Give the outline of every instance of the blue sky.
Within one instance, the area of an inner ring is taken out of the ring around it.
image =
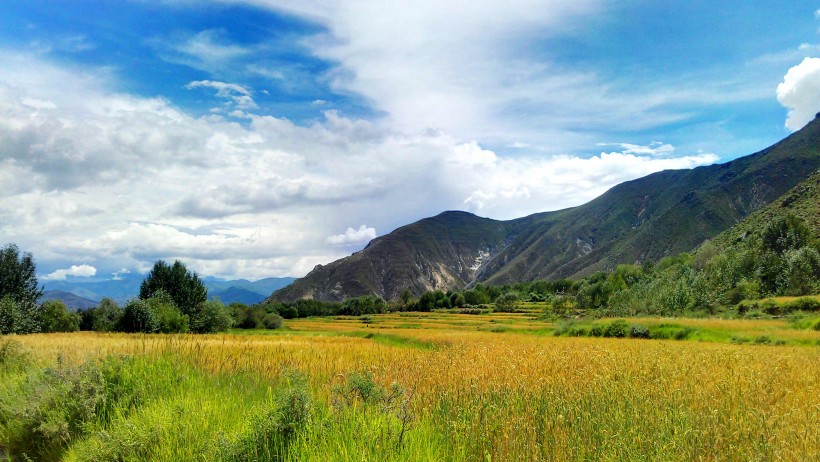
[[[804,1],[687,2],[568,0],[357,2],[268,0],[228,1],[70,1],[4,1],[0,21],[0,182],[0,242],[14,242],[34,253],[44,278],[111,277],[115,271],[143,272],[156,258],[180,258],[202,274],[232,277],[302,276],[315,265],[344,256],[398,226],[451,208],[503,219],[581,204],[620,182],[666,168],[684,168],[728,160],[763,149],[805,124],[820,107],[820,38],[820,3]]]

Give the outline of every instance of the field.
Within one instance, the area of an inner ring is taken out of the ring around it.
[[[656,330],[688,328],[687,340],[626,339],[554,336],[558,325],[525,313],[463,314],[440,312],[290,320],[285,331],[238,331],[225,335],[46,334],[0,338],[0,446],[5,455],[43,460],[396,460],[452,461],[531,460],[738,460],[818,460],[820,456],[820,331],[793,328],[786,320],[628,319]]]

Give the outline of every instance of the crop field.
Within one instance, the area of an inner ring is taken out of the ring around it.
[[[538,320],[532,313],[465,314],[437,312],[289,320],[284,330],[239,332],[223,335],[44,334],[0,337],[0,458],[43,460],[302,460],[408,461],[665,460],[803,461],[820,459],[820,331],[796,328],[786,320],[628,319],[652,329],[687,329],[685,340],[555,336],[559,323]],[[587,321],[588,326],[610,320]]]

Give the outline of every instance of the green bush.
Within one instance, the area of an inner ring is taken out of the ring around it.
[[[645,326],[636,324],[631,324],[629,330],[629,337],[636,338],[649,338],[651,337],[649,329]]]
[[[78,367],[51,369],[30,373],[23,383],[0,401],[0,426],[3,430],[0,445],[10,453],[21,459],[58,460],[59,456],[69,443],[84,433],[85,429],[98,418],[107,402],[105,378],[97,364],[88,363]]]
[[[279,315],[275,313],[268,313],[262,318],[261,322],[264,328],[269,330],[278,329],[282,327],[284,322],[283,318]]]
[[[618,319],[611,322],[605,327],[604,332],[604,337],[620,338],[627,337],[629,330],[629,325],[626,321]]]
[[[820,311],[820,301],[814,298],[808,297],[802,297],[786,303],[784,307],[786,312],[790,312],[799,311],[809,312]]]
[[[93,310],[92,323],[92,330],[99,332],[111,332],[116,330],[122,314],[122,310],[113,299],[107,297],[102,299],[99,305]]]

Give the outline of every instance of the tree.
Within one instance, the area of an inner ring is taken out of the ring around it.
[[[111,332],[116,330],[121,316],[122,316],[122,310],[113,299],[107,297],[102,299],[100,303],[93,311],[92,330],[99,332]]]
[[[38,287],[36,276],[36,265],[30,252],[21,254],[18,247],[12,243],[0,249],[0,300],[6,296],[11,296],[13,300],[20,304],[35,305],[43,293],[43,289]]]
[[[77,314],[70,312],[65,303],[59,300],[46,300],[42,305],[40,309],[41,331],[45,333],[60,332],[73,332],[79,330],[79,318]]]
[[[132,299],[125,303],[122,315],[119,322],[118,331],[133,333],[139,332],[146,333],[154,333],[158,331],[160,327],[159,320],[147,301],[140,299]]]
[[[19,302],[9,295],[0,298],[0,334],[23,334],[36,333],[40,331],[40,323],[39,312],[34,304],[28,301]]]
[[[763,249],[774,252],[780,256],[789,250],[795,250],[808,245],[811,241],[811,231],[805,221],[792,214],[788,214],[784,216],[774,220],[767,225],[762,234],[762,243]]]
[[[220,300],[210,300],[200,305],[196,313],[191,319],[190,327],[192,332],[197,333],[211,333],[227,331],[233,324],[233,319],[230,314],[228,307],[224,306]]]
[[[188,271],[185,265],[178,260],[172,265],[168,265],[164,260],[159,260],[154,264],[153,268],[141,284],[139,298],[145,300],[151,298],[157,291],[162,290],[168,293],[182,313],[192,318],[196,315],[199,305],[207,301],[207,289],[195,272]]]

